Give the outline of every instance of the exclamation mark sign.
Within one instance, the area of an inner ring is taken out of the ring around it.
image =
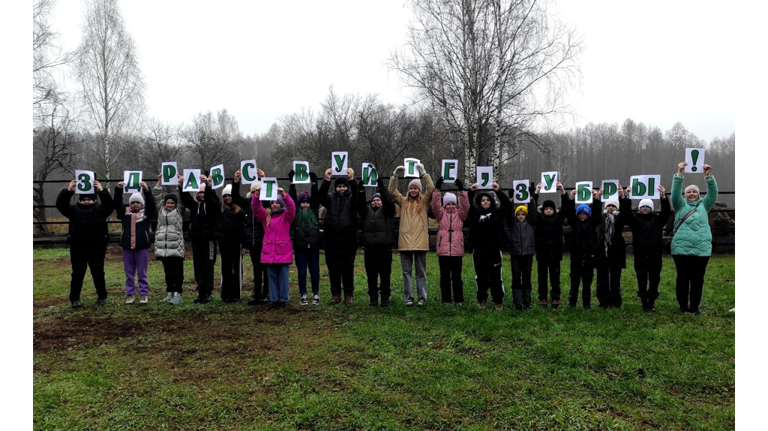
[[[694,166],[691,167],[691,171],[694,172],[695,172],[698,170],[696,166],[698,160],[699,152],[698,150],[693,150],[691,151],[691,155],[692,161]]]

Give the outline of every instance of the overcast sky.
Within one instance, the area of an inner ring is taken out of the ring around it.
[[[306,106],[316,109],[332,84],[337,93],[379,94],[383,101],[397,105],[408,102],[411,90],[402,86],[399,74],[387,70],[384,61],[404,41],[410,13],[402,0],[371,2],[339,0],[329,1],[251,2],[236,0],[220,0],[216,2],[131,0],[120,3],[128,30],[137,44],[139,63],[147,84],[146,97],[151,116],[170,123],[189,122],[196,113],[225,108],[236,118],[244,134],[264,133],[282,115],[293,113]],[[735,53],[731,48],[735,41],[734,10],[692,1],[661,2],[567,1],[555,6],[561,19],[574,26],[583,35],[586,49],[581,57],[582,86],[570,92],[570,103],[577,116],[575,124],[621,122],[628,118],[667,130],[678,120],[699,137],[708,141],[717,136],[725,137],[735,131]],[[84,7],[82,0],[59,0],[54,12],[55,26],[66,49],[74,49],[80,41]]]

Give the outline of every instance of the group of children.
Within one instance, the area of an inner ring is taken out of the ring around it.
[[[288,266],[296,261],[301,305],[309,305],[307,275],[309,271],[313,305],[320,305],[319,254],[323,246],[330,282],[331,304],[354,303],[354,269],[358,243],[358,220],[362,226],[359,241],[363,248],[370,306],[389,306],[393,247],[396,243],[401,260],[405,306],[423,306],[427,300],[426,255],[429,248],[429,212],[439,225],[436,241],[442,304],[464,305],[462,273],[465,246],[463,229],[468,226],[479,308],[486,308],[489,294],[496,310],[502,309],[505,292],[502,274],[503,250],[508,249],[511,261],[513,305],[519,310],[531,308],[533,257],[538,261],[538,305],[556,308],[561,305],[560,268],[563,255],[563,222],[571,226],[569,306],[576,307],[581,284],[583,308],[590,308],[592,280],[597,270],[596,296],[600,307],[621,307],[621,272],[626,266],[626,252],[622,233],[625,225],[632,229],[639,297],[645,310],[653,311],[660,280],[663,243],[662,230],[670,214],[670,205],[661,186],[661,211],[655,215],[653,201],[641,199],[638,214],[632,214],[629,191],[620,189],[618,201],[599,202],[603,191],[593,191],[593,204],[576,206],[572,196],[557,182],[562,207],[558,212],[554,200],[545,200],[538,211],[540,183],[529,205],[513,206],[509,196],[494,182],[491,190],[479,190],[476,183],[466,190],[460,179],[455,182],[458,193],[441,193],[443,177],[434,184],[421,163],[416,166],[420,176],[410,181],[405,196],[398,191],[398,178],[405,168],[396,168],[386,188],[380,179],[370,200],[352,168],[332,182],[329,168],[319,189],[317,174],[310,173],[311,191],[297,194],[293,183],[287,193],[279,187],[277,200],[262,202],[260,183],[254,183],[245,199],[240,194],[241,171],[236,171],[233,183],[224,187],[221,200],[212,190],[210,178],[202,175],[199,193],[182,193],[183,177],[179,176],[178,194],[165,192],[159,182],[152,191],[141,181],[141,192],[131,194],[127,209],[123,202],[123,183],[116,184],[114,200],[95,182],[101,202],[97,203],[94,195],[81,194],[78,205],[68,205],[75,188],[74,180],[60,193],[56,206],[70,221],[69,240],[73,267],[70,300],[73,307],[83,307],[79,297],[86,266],[90,265],[100,304],[107,304],[103,269],[107,238],[106,219],[114,209],[122,224],[121,241],[126,278],[126,303],[133,303],[136,295],[135,276],[137,272],[139,303],[148,303],[149,287],[147,280],[150,240],[150,219],[156,213],[155,257],[163,263],[167,288],[166,303],[182,303],[185,249],[182,227],[184,213],[188,208],[194,273],[198,294],[195,303],[210,303],[217,250],[221,255],[221,297],[224,302],[238,302],[242,292],[242,257],[247,249],[253,264],[255,286],[248,305],[271,302],[276,309],[288,306]],[[322,204],[326,210],[321,241],[318,209]],[[395,230],[395,217],[399,208],[399,230]],[[412,274],[416,268],[415,293]]]

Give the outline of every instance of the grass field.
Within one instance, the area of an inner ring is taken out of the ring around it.
[[[34,427],[41,430],[174,429],[263,429],[267,430],[318,429],[362,430],[375,429],[550,430],[554,429],[607,430],[677,429],[718,430],[735,428],[735,316],[727,311],[734,306],[735,256],[713,256],[708,265],[701,316],[679,315],[674,295],[674,263],[666,255],[656,314],[641,312],[630,255],[623,277],[624,307],[619,310],[600,310],[593,297],[593,310],[563,308],[514,312],[508,292],[503,312],[476,309],[471,258],[464,258],[465,308],[440,305],[437,258],[428,254],[428,304],[422,309],[403,306],[399,259],[395,254],[393,269],[393,306],[384,309],[368,307],[362,255],[357,256],[356,305],[331,307],[327,270],[321,265],[321,307],[299,307],[295,268],[291,268],[291,307],[285,310],[222,303],[214,291],[214,303],[195,306],[191,259],[186,261],[185,304],[175,307],[161,302],[165,290],[160,262],[150,263],[150,305],[123,305],[123,271],[119,248],[108,252],[106,271],[111,305],[97,309],[95,292],[87,275],[83,292],[84,310],[72,311],[67,300],[70,268],[67,250],[34,250]],[[563,286],[568,285],[567,258],[563,263]],[[509,290],[509,259],[505,258],[505,284]]]

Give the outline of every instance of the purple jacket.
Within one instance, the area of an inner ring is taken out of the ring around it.
[[[263,208],[257,194],[253,194],[251,205],[255,217],[264,227],[265,231],[261,256],[261,262],[265,264],[289,264],[293,262],[293,252],[290,234],[290,229],[295,216],[295,204],[287,193],[282,197],[285,203],[286,210],[279,214],[270,216],[269,224],[267,221],[267,209]]]
[[[450,213],[445,210],[442,205],[442,199],[440,190],[434,190],[431,202],[432,210],[439,225],[439,229],[436,241],[437,256],[464,256],[464,236],[462,230],[464,220],[467,218],[469,210],[469,203],[466,191],[459,192],[458,199],[458,206],[457,210]]]

